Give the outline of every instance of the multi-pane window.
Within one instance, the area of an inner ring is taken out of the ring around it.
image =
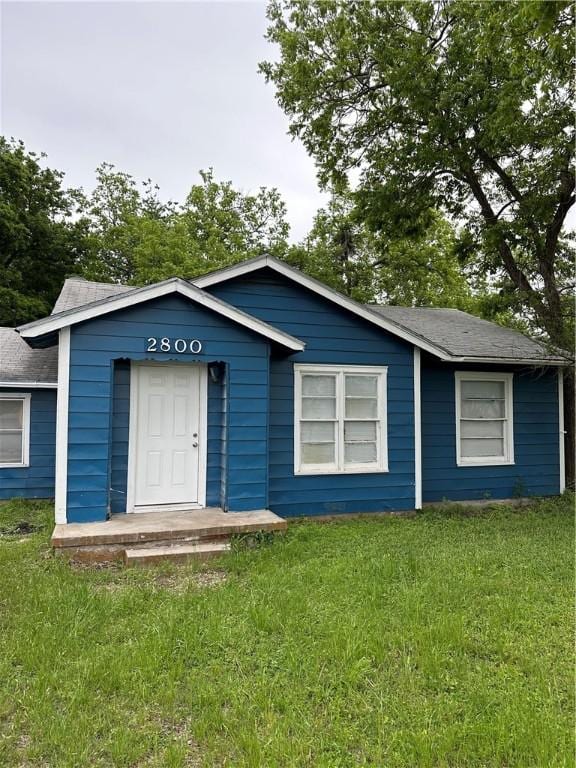
[[[0,466],[10,466],[15,467],[28,465],[28,442],[29,428],[30,396],[26,394],[1,394],[0,399]]]
[[[502,374],[472,373],[456,372],[456,425],[457,461],[459,465],[504,464],[513,463],[513,437],[512,374]]]
[[[385,471],[387,467],[386,442],[386,369],[381,367],[296,365],[295,370],[295,470],[299,473],[320,473],[366,471]]]

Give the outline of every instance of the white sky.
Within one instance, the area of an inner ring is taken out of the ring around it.
[[[231,180],[236,187],[250,193],[261,186],[277,187],[287,205],[292,241],[304,237],[316,211],[328,199],[318,191],[314,166],[301,144],[287,137],[288,121],[276,103],[273,89],[257,71],[258,61],[275,57],[275,48],[264,40],[266,25],[264,2],[69,2],[1,2],[1,63],[0,133],[23,140],[29,150],[47,152],[47,165],[65,172],[65,185],[93,188],[95,167],[105,160],[140,179],[150,178],[160,185],[162,197],[182,201],[193,183],[199,182],[198,170],[213,167],[217,180]]]
[[[245,192],[255,192],[260,186],[277,187],[286,203],[293,241],[299,240],[307,233],[316,210],[328,201],[318,190],[314,165],[301,144],[287,137],[288,121],[276,103],[272,86],[256,71],[259,60],[274,58],[276,49],[263,39],[266,28],[265,2],[194,2],[144,2],[138,0],[87,2],[72,0],[67,2],[0,0],[0,134],[22,139],[30,150],[47,152],[49,165],[66,173],[65,185],[93,188],[95,167],[105,161],[141,180],[149,177],[160,185],[162,198],[182,201],[193,183],[199,182],[198,170],[213,166],[217,180],[228,180]],[[574,209],[567,220],[572,229],[576,221]]]

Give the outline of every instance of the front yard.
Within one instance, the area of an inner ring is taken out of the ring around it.
[[[51,510],[45,505],[9,504],[0,509],[0,765],[34,768],[225,766],[345,768],[535,767],[573,766],[573,590],[573,496],[516,509],[496,507],[470,515],[465,512],[426,512],[410,519],[380,518],[324,524],[294,523],[286,536],[253,548],[242,548],[210,565],[135,570],[74,568],[50,555]]]

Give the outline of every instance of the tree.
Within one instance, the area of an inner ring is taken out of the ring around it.
[[[85,246],[85,233],[81,224],[73,219],[77,204],[77,193],[62,188],[63,173],[40,166],[43,156],[27,151],[22,142],[0,138],[0,325],[14,326],[48,314],[60,290],[64,278],[77,269],[83,257]]]
[[[290,249],[286,259],[293,265],[360,302],[383,302],[408,306],[436,306],[453,307],[471,311],[477,310],[477,302],[460,267],[456,252],[457,234],[447,220],[435,211],[426,212],[426,220],[413,236],[404,235],[396,239],[387,237],[384,233],[371,231],[356,213],[351,195],[340,194],[332,197],[326,209],[319,210],[315,217],[311,231],[301,244]]]
[[[564,232],[565,218],[574,201],[573,51],[574,47],[573,6],[568,2],[503,2],[481,3],[451,0],[385,3],[290,0],[272,0],[268,6],[269,40],[280,45],[280,60],[261,64],[262,72],[276,85],[278,101],[290,118],[292,134],[300,137],[317,162],[321,181],[344,187],[352,170],[359,177],[356,199],[361,214],[374,230],[398,233],[420,220],[426,210],[437,207],[466,227],[460,256],[501,290],[513,312],[523,314],[533,328],[557,348],[573,352],[573,247]],[[568,426],[573,427],[574,377],[566,376]],[[573,458],[573,439],[567,457]]]
[[[135,276],[135,251],[151,238],[155,241],[164,239],[153,237],[159,232],[163,234],[176,210],[173,201],[161,202],[159,195],[159,188],[149,179],[140,184],[129,174],[119,171],[111,164],[103,163],[96,170],[96,186],[90,194],[83,197],[82,206],[83,221],[89,233],[90,250],[84,262],[83,274],[87,279],[125,283],[133,281]]]
[[[106,163],[97,170],[98,186],[85,201],[84,208],[92,238],[92,255],[85,273],[92,278],[139,284],[155,282],[175,275],[188,278],[267,252],[280,256],[286,251],[289,226],[286,221],[286,208],[277,190],[261,187],[256,194],[248,194],[235,189],[230,181],[222,182],[215,181],[212,169],[200,172],[201,183],[193,185],[184,203],[161,202],[158,188],[149,180],[140,186],[130,175],[118,171]]]

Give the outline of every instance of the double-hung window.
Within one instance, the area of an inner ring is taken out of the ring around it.
[[[312,474],[387,471],[386,396],[386,367],[315,365],[295,365],[295,473],[300,474]]]
[[[23,467],[29,465],[29,439],[30,417],[30,394],[0,393],[0,467]]]
[[[473,465],[514,464],[513,429],[513,373],[492,373],[456,372],[456,428],[457,462],[460,466]]]

